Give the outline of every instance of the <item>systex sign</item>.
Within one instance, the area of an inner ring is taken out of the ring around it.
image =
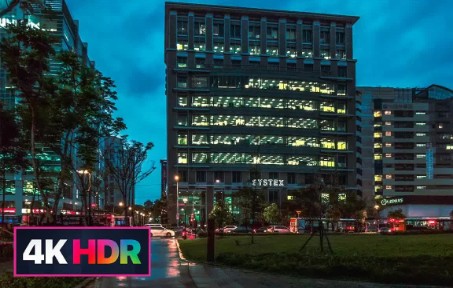
[[[16,227],[14,231],[14,277],[21,277],[37,276],[44,277],[56,277],[117,276],[150,276],[151,271],[150,254],[150,235],[149,228],[123,227]]]

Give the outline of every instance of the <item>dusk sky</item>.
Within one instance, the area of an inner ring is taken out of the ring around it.
[[[160,197],[160,160],[166,158],[165,74],[164,53],[164,1],[156,0],[67,0],[73,18],[79,21],[81,39],[88,43],[89,58],[96,62],[96,68],[115,81],[119,98],[117,116],[123,117],[128,127],[126,133],[133,139],[142,142],[153,142],[155,146],[150,153],[146,169],[154,160],[157,168],[149,178],[138,184],[136,191],[136,203],[141,204],[148,199],[154,200]],[[226,1],[199,1],[180,1],[188,3],[211,4],[320,13],[351,15],[361,17],[353,28],[354,56],[357,61],[356,77],[358,86],[425,87],[435,83],[453,89],[453,35],[449,19],[453,10],[453,1],[445,0],[313,0],[273,1],[256,0]]]

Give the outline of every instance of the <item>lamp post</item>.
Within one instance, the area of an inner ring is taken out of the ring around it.
[[[176,182],[176,223],[178,229],[179,227],[179,175],[175,175],[174,178],[174,179]]]
[[[188,201],[188,198],[186,197],[183,198],[184,206],[184,227],[188,226],[187,225],[187,221],[186,217],[187,209],[186,205]]]
[[[77,170],[77,173],[83,175],[88,175],[88,186],[86,190],[86,191],[88,195],[88,226],[91,226],[92,222],[91,203],[91,172],[87,170]]]
[[[121,200],[119,203],[119,207],[123,207],[124,205],[124,204]],[[121,211],[121,210],[120,209],[120,211]]]

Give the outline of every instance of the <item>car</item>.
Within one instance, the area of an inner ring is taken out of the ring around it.
[[[288,227],[281,225],[272,225],[267,227],[267,232],[274,233],[290,233],[290,229]]]
[[[161,226],[150,226],[150,232],[151,236],[158,237],[175,237],[175,231],[165,228]]]
[[[391,228],[387,227],[381,227],[379,230],[380,233],[383,234],[391,234],[393,232]]]
[[[162,224],[158,223],[148,223],[150,224],[146,224],[143,226],[150,227],[163,227]]]
[[[267,228],[269,227],[262,226],[264,227],[260,227],[258,228],[253,230],[254,233],[263,233],[267,232]]]
[[[223,227],[221,231],[224,233],[230,233],[237,228],[239,227],[235,225],[227,225]]]
[[[230,230],[229,234],[230,233],[243,233],[247,234],[248,233],[252,233],[252,228],[250,227],[242,226],[238,226],[237,228]]]

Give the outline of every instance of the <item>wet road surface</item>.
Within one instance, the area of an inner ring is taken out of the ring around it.
[[[179,258],[177,244],[177,240],[172,238],[169,239],[165,238],[152,238],[151,245],[151,277],[118,277],[98,278],[94,284],[89,287],[102,288],[127,287],[178,287],[184,287],[188,288],[192,287],[196,287],[193,282],[184,263],[181,264]]]

